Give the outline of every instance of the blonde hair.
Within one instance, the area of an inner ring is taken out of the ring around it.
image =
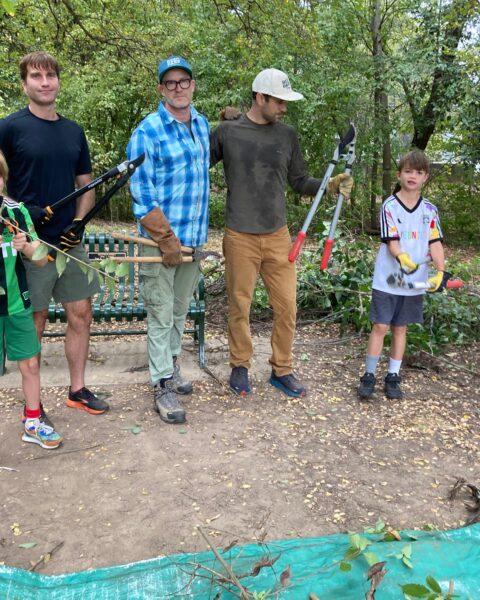
[[[8,178],[9,169],[4,155],[0,150],[0,175],[4,180],[4,182],[6,182]]]

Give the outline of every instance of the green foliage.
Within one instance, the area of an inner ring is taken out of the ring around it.
[[[13,16],[15,14],[15,10],[18,3],[18,0],[1,0],[0,5],[3,9],[9,16]]]
[[[41,243],[35,250],[32,256],[32,260],[37,261],[35,260],[40,260],[44,258],[48,255],[49,249],[46,245]]]
[[[157,107],[156,70],[159,59],[173,53],[182,54],[192,61],[197,83],[194,102],[215,127],[220,109],[227,105],[249,108],[252,76],[262,68],[273,66],[289,72],[293,86],[303,92],[307,101],[289,104],[287,119],[298,131],[306,161],[311,173],[321,177],[335,147],[335,138],[352,119],[358,128],[357,159],[354,170],[355,188],[351,204],[343,209],[350,225],[361,230],[370,220],[371,194],[383,194],[380,167],[377,178],[372,176],[372,167],[387,139],[391,144],[393,163],[409,145],[414,129],[423,126],[432,89],[438,99],[432,111],[435,127],[427,151],[440,162],[479,164],[478,129],[480,123],[478,82],[480,55],[475,24],[480,5],[470,0],[453,0],[449,2],[396,0],[394,9],[377,2],[287,2],[280,0],[263,3],[240,0],[232,4],[207,2],[200,0],[144,0],[78,0],[74,2],[39,0],[1,0],[2,36],[0,40],[2,83],[0,90],[0,118],[25,105],[25,97],[20,86],[17,65],[20,58],[29,51],[43,49],[56,54],[62,67],[58,112],[76,120],[84,127],[91,147],[95,175],[123,160],[130,134],[139,121]],[[453,182],[445,187],[445,211],[441,186],[429,196],[441,207],[447,239],[478,245],[478,224],[467,216],[479,211],[478,174],[474,170],[472,181]],[[216,196],[226,199],[222,168],[212,170],[213,194],[211,223],[216,226],[223,224],[223,205]],[[131,219],[132,211],[127,188],[117,194],[103,215],[111,219]],[[307,211],[293,195],[289,200],[289,223],[297,232]],[[373,52],[372,26],[376,8],[380,13],[380,35],[384,48],[381,54]],[[388,95],[388,111],[378,111],[378,90]],[[319,218],[326,219],[331,201],[326,199]]]
[[[223,229],[225,225],[225,213],[226,195],[226,191],[224,192],[213,191],[210,193],[209,208],[209,224],[211,228],[218,229]]]
[[[350,562],[362,556],[370,567],[380,561],[375,553],[365,551],[372,542],[367,538],[356,533],[349,535],[349,546],[345,552],[343,559],[338,566],[341,571],[347,572],[351,570]]]
[[[408,544],[401,549],[401,552],[396,554],[395,557],[400,560],[401,560],[404,565],[411,569],[413,569],[413,565],[411,560],[412,550],[412,545]]]
[[[411,600],[415,598],[420,598],[426,600],[451,600],[460,597],[456,594],[452,593],[443,593],[440,585],[436,579],[429,575],[426,579],[426,586],[418,583],[409,583],[400,586],[402,590],[405,600]]]

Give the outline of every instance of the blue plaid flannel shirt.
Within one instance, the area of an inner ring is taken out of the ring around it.
[[[191,126],[193,138],[187,125],[178,121],[169,113],[161,101],[156,112],[149,115],[135,129],[127,147],[127,156],[130,161],[145,152],[145,160],[137,169],[130,180],[130,189],[133,200],[133,210],[135,217],[139,220],[156,207],[160,208],[166,216],[175,234],[183,245],[193,247],[202,245],[207,242],[208,232],[209,158],[210,149],[209,140],[209,127],[207,119],[191,106]],[[139,222],[139,234],[145,237],[149,236]]]

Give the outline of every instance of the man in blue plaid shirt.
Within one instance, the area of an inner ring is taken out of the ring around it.
[[[191,103],[195,85],[191,66],[185,59],[177,56],[171,56],[158,64],[159,91],[163,98],[156,112],[149,115],[135,129],[127,148],[129,161],[145,152],[145,159],[130,180],[134,214],[138,222],[140,235],[155,241],[159,247],[139,246],[142,256],[162,256],[164,263],[140,263],[140,288],[148,313],[148,330],[147,337],[150,379],[154,387],[154,402],[161,419],[168,423],[181,423],[185,421],[185,411],[178,401],[177,394],[190,394],[193,385],[182,377],[177,360],[181,351],[181,340],[190,301],[198,282],[200,271],[198,262],[182,263],[181,245],[199,249],[206,242],[208,233],[209,147],[209,127],[206,118],[198,113]]]

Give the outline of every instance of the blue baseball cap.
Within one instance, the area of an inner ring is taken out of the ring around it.
[[[159,82],[162,82],[163,77],[169,70],[176,69],[180,69],[186,71],[190,77],[193,77],[192,68],[188,62],[183,58],[178,56],[172,55],[166,59],[161,62],[158,67],[158,76]]]

